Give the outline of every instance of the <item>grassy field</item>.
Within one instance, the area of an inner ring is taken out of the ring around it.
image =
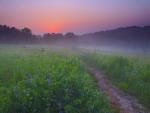
[[[74,55],[71,54],[63,50],[56,50],[45,48],[35,47],[37,48],[31,47],[24,47],[0,46],[0,113],[111,113],[110,109],[109,104],[104,94],[98,90],[95,83],[93,79],[85,70],[81,63],[80,59]],[[141,82],[145,83],[141,85],[144,85],[149,82],[141,81]],[[127,89],[126,83],[124,88]]]
[[[150,108],[150,63],[149,56],[134,56],[110,53],[104,53],[100,54],[95,51],[94,53],[90,52],[77,51],[73,52],[69,49],[51,48],[44,46],[35,46],[5,45],[1,45],[0,48],[0,113],[111,113],[116,110],[110,108],[110,104],[107,99],[103,92],[98,90],[95,81],[88,73],[84,67],[82,63],[83,61],[92,65],[103,71],[107,76],[108,79],[115,85],[128,94],[135,96],[139,101],[141,103],[148,108]]]
[[[106,74],[108,79],[115,85],[125,92],[136,97],[139,101],[141,103],[148,108],[150,108],[150,61],[149,56],[135,56],[129,55],[124,56],[122,55],[118,55],[112,54],[114,55],[108,54],[100,54],[95,52],[93,53],[86,53],[82,55],[82,58],[83,60],[91,65],[95,66]]]

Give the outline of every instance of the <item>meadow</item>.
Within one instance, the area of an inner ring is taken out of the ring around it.
[[[114,85],[123,91],[125,94],[134,96],[141,104],[147,108],[150,108],[150,63],[149,56],[143,56],[119,54],[103,52],[99,52],[95,51],[94,52],[82,51],[80,49],[54,48],[46,46],[38,46],[6,45],[1,45],[0,48],[0,113],[114,113],[112,112],[119,113],[115,109],[111,107],[110,103],[107,96],[100,90],[97,86],[96,80],[91,76],[85,67],[85,64],[92,66],[96,68],[105,73],[107,79]]]
[[[30,47],[6,46],[2,45],[4,46],[0,46],[0,113],[111,113],[110,106],[105,95],[104,96],[103,92],[98,90],[95,82],[91,76],[87,73],[82,64],[80,59],[75,55],[65,50],[55,50],[47,48],[35,47]]]
[[[104,72],[106,76],[109,80],[113,84],[123,91],[124,91],[125,94],[129,94],[133,96],[144,106],[148,108],[150,108],[150,60],[148,55],[144,56],[145,55],[134,55],[114,54],[116,53],[111,54],[107,53],[103,54],[100,53],[95,51],[96,52],[85,52],[85,53],[81,55],[82,59],[89,64],[94,66],[98,69]]]

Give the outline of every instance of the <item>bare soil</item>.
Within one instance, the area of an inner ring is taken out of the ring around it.
[[[88,71],[91,75],[93,75],[97,82],[97,84],[100,90],[101,90],[105,93],[108,98],[109,101],[112,108],[116,110],[120,113],[150,113],[150,112],[147,112],[141,104],[139,104],[135,98],[126,94],[117,88],[112,85],[106,78],[103,72],[100,71],[94,67],[90,66],[86,66]]]

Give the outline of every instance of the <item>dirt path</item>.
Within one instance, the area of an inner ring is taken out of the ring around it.
[[[108,80],[106,79],[104,74],[95,68],[94,67],[86,66],[88,71],[89,71],[89,73],[95,77],[97,81],[99,89],[100,88],[108,97],[109,102],[110,100],[111,107],[118,110],[119,112],[120,113],[150,113],[150,112],[145,112],[143,107],[137,102],[135,98],[128,95],[125,95],[123,92],[116,88],[108,82]]]

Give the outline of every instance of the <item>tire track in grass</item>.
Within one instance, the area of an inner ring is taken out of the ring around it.
[[[98,86],[106,95],[107,96],[112,108],[116,110],[120,113],[150,113],[150,112],[146,111],[144,107],[140,104],[137,101],[134,97],[127,95],[126,95],[120,90],[115,87],[110,83],[109,82],[105,77],[104,73],[103,73],[94,67],[86,65],[85,66],[86,68],[91,75],[96,79]]]

